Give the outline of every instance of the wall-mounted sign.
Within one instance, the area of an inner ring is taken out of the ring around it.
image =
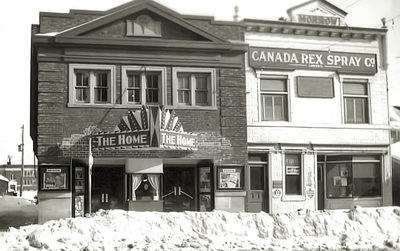
[[[196,149],[196,143],[197,135],[195,134],[180,132],[161,130],[161,140],[160,147],[172,148],[179,149],[192,149],[192,150]]]
[[[305,193],[308,198],[311,199],[314,197],[315,193],[315,189],[312,187],[308,187],[305,189]]]
[[[286,49],[278,48],[250,47],[249,50],[249,65],[256,68],[267,69],[292,70],[298,69],[315,70],[336,71],[342,73],[352,73],[374,75],[377,71],[377,65],[376,54],[349,53],[343,52],[316,51],[310,50]]]
[[[273,188],[275,189],[272,189],[272,197],[274,198],[278,198],[282,197],[282,189],[278,188],[280,189]]]
[[[123,116],[113,132],[106,132],[96,133],[92,135],[93,141],[92,140],[93,149],[131,148],[142,147],[158,147],[175,149],[180,150],[197,150],[197,134],[185,132],[181,123],[175,111],[166,109],[159,107],[150,107],[148,108],[143,106],[141,109],[134,110],[130,110],[127,116]]]
[[[138,147],[149,146],[150,133],[148,129],[144,131],[139,131],[121,132],[105,133],[97,134],[93,136],[93,148],[106,148],[129,147]]]
[[[298,20],[300,23],[313,24],[326,25],[335,26],[339,26],[340,24],[340,20],[338,17],[328,16],[309,15],[302,14],[298,14]]]
[[[300,166],[286,166],[286,175],[300,175]]]

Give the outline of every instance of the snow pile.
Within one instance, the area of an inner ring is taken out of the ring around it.
[[[380,249],[391,250],[400,249],[400,207],[386,207],[384,208],[358,208],[348,211],[321,211],[301,213],[271,215],[264,213],[232,213],[220,211],[206,212],[163,213],[157,212],[128,212],[121,210],[101,211],[84,218],[73,218],[50,221],[42,225],[34,225],[23,227],[19,229],[12,228],[7,232],[0,234],[0,247],[7,247],[6,250],[34,250],[38,249],[65,250],[216,250],[307,250]]]

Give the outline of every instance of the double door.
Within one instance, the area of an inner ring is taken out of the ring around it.
[[[164,211],[192,211],[197,210],[197,193],[196,186],[197,188],[195,167],[164,167],[164,179],[163,177],[164,191],[163,198],[164,204]]]

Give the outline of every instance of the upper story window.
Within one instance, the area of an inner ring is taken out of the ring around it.
[[[173,105],[179,107],[195,108],[196,107],[215,107],[216,103],[216,91],[215,93],[216,85],[215,74],[215,69],[201,68],[173,68]]]
[[[163,104],[164,100],[163,96],[164,94],[164,87],[166,70],[162,67],[151,67],[129,66],[123,66],[122,69],[122,104],[144,105],[147,104]]]
[[[282,77],[269,77],[267,78],[263,77],[260,79],[261,111],[261,121],[288,121],[288,90],[287,79]]]
[[[354,124],[358,124],[369,123],[369,108],[368,87],[366,82],[352,81],[345,81],[343,84],[344,113],[345,117],[345,123]]]
[[[140,15],[133,20],[127,20],[127,36],[144,36],[157,37],[161,37],[161,22],[153,20],[150,16],[146,15]]]
[[[69,75],[69,104],[110,104],[114,103],[115,75],[115,66],[105,65],[96,65],[74,64],[70,64]]]

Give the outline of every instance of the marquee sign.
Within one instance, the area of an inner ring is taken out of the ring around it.
[[[374,75],[377,71],[377,63],[376,54],[349,53],[343,52],[335,52],[291,49],[271,48],[260,47],[249,47],[249,62],[250,66],[257,68],[288,70],[302,69],[307,70],[317,70],[336,71],[340,73],[352,73]]]
[[[147,108],[143,106],[141,109],[128,111],[128,116],[123,116],[113,132],[104,132],[96,133],[92,136],[93,140],[93,149],[124,149],[148,147],[157,147],[184,150],[197,150],[197,134],[186,132],[184,132],[182,124],[174,111],[158,107],[153,107]]]

